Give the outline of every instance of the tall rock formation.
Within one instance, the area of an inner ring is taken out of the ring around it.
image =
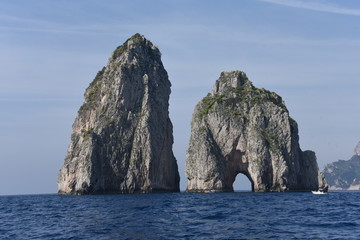
[[[62,168],[58,176],[59,194],[126,193],[167,191],[165,192],[179,191],[179,177],[177,163],[172,151],[173,138],[172,127],[168,112],[170,89],[171,84],[161,61],[161,54],[156,46],[139,34],[135,34],[122,45],[117,48],[109,59],[107,66],[99,72],[86,90],[84,103],[79,110],[73,126],[70,145]]]
[[[360,190],[360,141],[355,148],[353,156],[348,160],[339,160],[335,162],[326,165],[323,172],[327,181],[329,184],[331,190]]]
[[[223,72],[215,84],[212,91],[196,105],[191,124],[192,131],[186,161],[186,174],[189,181],[187,191],[192,192],[233,191],[233,183],[238,173],[246,175],[252,184],[252,190],[257,192],[307,191],[321,189],[327,190],[327,185],[323,176],[318,169],[315,153],[311,151],[302,152],[299,146],[299,140],[297,123],[291,118],[282,98],[275,93],[262,89],[255,88],[244,73],[239,71]]]

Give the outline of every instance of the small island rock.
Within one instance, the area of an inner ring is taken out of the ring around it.
[[[297,123],[291,118],[282,98],[275,93],[262,89],[255,88],[244,72],[238,71],[222,72],[215,84],[212,91],[196,105],[191,124],[191,135],[186,160],[186,173],[188,180],[187,192],[216,192],[233,191],[233,183],[238,173],[246,175],[252,184],[252,190],[256,192],[271,192],[327,190],[327,185],[323,175],[319,172],[315,154],[312,150],[303,152],[300,148]]]
[[[161,61],[161,54],[156,46],[139,34],[135,34],[122,45],[117,48],[109,59],[108,64],[98,73],[85,92],[85,100],[79,111],[74,123],[69,148],[62,168],[58,176],[59,194],[78,194],[154,192],[179,192],[179,176],[177,163],[172,150],[173,141],[172,128],[168,110],[171,83]]]

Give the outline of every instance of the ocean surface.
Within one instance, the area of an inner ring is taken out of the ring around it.
[[[360,192],[341,191],[320,195],[314,195],[310,193],[254,193],[248,192],[203,194],[185,193],[114,195],[69,196],[45,195],[32,195],[0,196],[0,239],[160,239],[360,239]]]

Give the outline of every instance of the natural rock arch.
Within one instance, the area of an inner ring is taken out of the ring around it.
[[[244,172],[239,172],[235,175],[234,180],[231,186],[232,186],[232,191],[239,190],[239,189],[235,189],[235,183],[239,183],[239,177],[241,180],[241,185],[245,185],[246,184],[242,181],[246,181],[249,185],[250,189],[240,189],[242,190],[249,190],[253,192],[254,192],[254,184],[251,178],[248,173]]]
[[[251,188],[253,192],[254,190],[254,182],[248,170],[248,164],[244,162],[243,163],[243,158],[244,154],[237,150],[234,150],[226,160],[227,164],[226,165],[226,171],[224,171],[225,177],[225,182],[224,180],[225,188],[224,186],[225,191],[233,191],[234,189],[233,185],[235,181],[237,176],[240,174],[242,174],[247,177],[251,184]]]
[[[252,191],[259,192],[308,191],[326,187],[326,183],[319,171],[314,152],[308,151],[302,152],[299,146],[299,141],[297,123],[291,118],[282,98],[275,93],[262,89],[255,88],[244,73],[239,71],[223,72],[213,87],[213,91],[200,101],[195,108],[191,125],[192,131],[186,161],[186,172],[189,182],[186,190],[190,192],[225,191],[233,191],[233,183],[237,174],[241,173],[246,175],[252,183]]]

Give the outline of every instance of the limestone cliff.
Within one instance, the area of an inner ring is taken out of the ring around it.
[[[348,160],[339,160],[335,162],[326,165],[323,171],[326,179],[329,184],[331,190],[360,190],[360,141],[356,147],[354,151],[354,155]]]
[[[170,89],[171,84],[161,61],[161,54],[157,47],[141,35],[135,34],[122,45],[117,48],[109,59],[107,66],[99,72],[86,90],[84,97],[84,102],[80,109],[73,125],[71,140],[63,166],[58,176],[59,194],[125,193],[169,191],[179,191],[179,177],[177,163],[172,151],[173,138],[172,127],[168,112]]]
[[[244,73],[239,71],[223,72],[215,84],[212,91],[196,105],[193,115],[191,126],[192,131],[186,159],[186,173],[188,180],[187,192],[233,191],[232,185],[237,174],[241,173],[246,175],[252,183],[252,191],[259,192],[307,191],[320,189],[327,189],[327,184],[318,169],[315,153],[311,151],[302,152],[299,146],[298,128],[296,122],[291,118],[282,98],[275,93],[262,89],[255,88]]]

